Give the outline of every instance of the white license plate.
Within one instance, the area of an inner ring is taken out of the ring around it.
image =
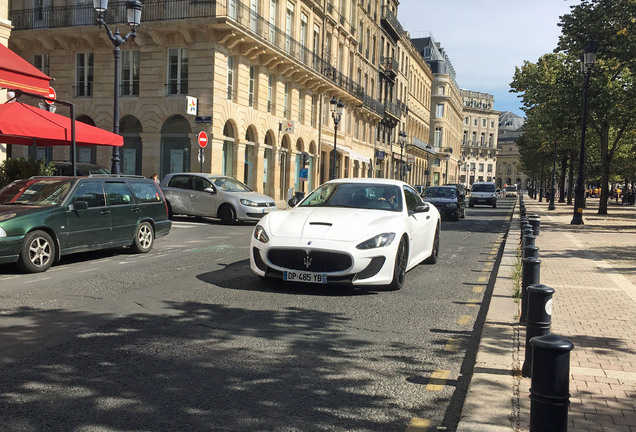
[[[273,207],[270,207],[262,209],[262,213],[268,213],[273,211],[274,209]]]
[[[283,279],[286,281],[299,282],[312,283],[316,283],[327,284],[327,275],[325,274],[309,272],[291,271],[283,271]]]

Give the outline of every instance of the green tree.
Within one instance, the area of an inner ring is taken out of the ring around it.
[[[561,17],[562,33],[557,50],[572,59],[579,58],[588,44],[593,43],[597,50],[597,59],[591,74],[588,124],[598,137],[601,192],[601,200],[598,214],[607,214],[607,203],[612,160],[620,149],[621,140],[632,133],[636,125],[636,0],[583,0],[580,5],[572,7],[571,13]]]
[[[23,158],[8,158],[0,164],[0,189],[15,180],[19,179],[28,178],[32,176],[39,176],[54,175],[55,168],[52,163],[47,163],[43,160],[38,160]]]

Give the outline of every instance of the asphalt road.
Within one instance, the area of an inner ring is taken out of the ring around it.
[[[42,274],[24,275],[11,266],[0,266],[0,431],[149,431],[396,431],[455,430],[461,408],[491,287],[492,269],[497,267],[500,245],[509,223],[513,201],[501,199],[497,209],[482,207],[467,210],[466,220],[442,223],[440,261],[435,265],[421,265],[409,272],[405,288],[396,292],[375,289],[269,283],[250,274],[247,249],[253,225],[224,226],[212,220],[177,219],[169,236],[158,240],[150,254],[136,255],[120,250],[72,256]]]

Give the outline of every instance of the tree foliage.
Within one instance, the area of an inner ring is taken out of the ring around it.
[[[47,163],[43,160],[38,160],[23,158],[8,158],[0,164],[0,188],[1,188],[18,179],[28,178],[34,176],[53,175],[55,170],[53,163]]]
[[[511,88],[512,92],[519,93],[528,119],[523,132],[529,136],[520,142],[522,163],[536,173],[536,163],[542,160],[546,144],[557,144],[560,159],[578,157],[578,151],[580,147],[584,89],[580,59],[586,46],[593,44],[597,51],[597,59],[590,76],[588,112],[588,132],[585,137],[586,159],[586,178],[600,179],[602,191],[599,213],[606,214],[609,186],[613,173],[635,180],[633,135],[636,126],[636,0],[582,0],[580,4],[572,7],[570,13],[561,17],[562,34],[555,52],[542,56],[536,63],[526,62],[516,69]],[[612,162],[615,157],[620,161],[620,170],[612,170]]]

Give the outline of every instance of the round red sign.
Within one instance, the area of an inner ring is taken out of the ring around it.
[[[198,141],[199,145],[201,148],[205,148],[208,142],[208,138],[206,133],[204,131],[200,131],[198,135]]]
[[[56,94],[55,90],[51,87],[49,87],[49,95],[48,93],[47,97],[54,100],[56,99]],[[45,100],[46,103],[50,105],[52,105],[54,102],[50,100]]]

